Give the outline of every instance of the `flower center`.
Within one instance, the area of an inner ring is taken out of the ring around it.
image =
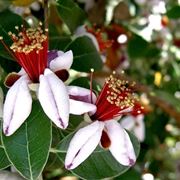
[[[18,35],[13,34],[15,33],[10,32],[8,33],[13,41],[13,43],[9,49],[2,40],[1,38],[1,40],[3,44],[6,48],[16,60],[23,68],[26,72],[31,80],[35,83],[39,82],[39,77],[41,73],[42,75],[44,71],[47,66],[47,62],[48,42],[47,37],[40,26],[36,29],[31,29],[33,28],[26,29],[22,26],[21,32],[18,27],[14,27],[19,31]]]
[[[104,121],[109,120],[110,120],[124,113],[125,111],[134,106],[134,101],[135,103],[136,98],[133,94],[133,90],[135,83],[131,83],[131,85],[128,81],[124,80],[120,80],[116,78],[111,75],[109,78],[107,78],[103,88],[101,91],[100,95],[98,97],[96,102],[97,110],[95,114],[90,117],[94,120]]]

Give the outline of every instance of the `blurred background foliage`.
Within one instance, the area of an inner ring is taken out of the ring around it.
[[[141,150],[136,165],[124,174],[118,177],[110,179],[132,180],[171,180],[180,179],[180,48],[180,0],[78,0],[49,0],[48,16],[50,49],[60,49],[64,51],[72,48],[74,55],[74,62],[72,67],[70,83],[89,88],[88,73],[91,67],[95,69],[94,78],[94,86],[97,90],[107,76],[115,70],[121,78],[136,82],[137,91],[141,94],[140,98],[148,109],[148,113],[145,114],[145,139],[141,144]],[[0,0],[0,32],[3,33],[3,29],[14,31],[14,27],[19,18],[18,14],[25,19],[30,26],[36,26],[39,20],[44,22],[44,15],[43,2],[36,0]],[[68,176],[72,176],[72,174],[64,169],[62,163],[58,157],[52,153],[46,166],[43,175],[44,179],[57,179],[68,180]],[[77,27],[84,24],[95,32],[100,31],[103,42],[108,40],[113,43],[98,53],[88,37],[80,37],[76,38],[75,37]],[[0,45],[1,85],[3,89],[3,80],[6,74],[10,72],[19,70],[19,66],[7,56],[7,54]],[[59,142],[59,138],[66,135],[54,128],[53,135],[56,138],[53,143]],[[77,117],[72,116],[70,121],[77,124],[72,124],[72,129],[78,125]],[[5,168],[8,163],[7,163],[1,168]],[[68,132],[72,130],[70,126]],[[123,69],[126,73],[122,74]],[[6,33],[0,35],[6,36]],[[7,39],[3,39],[9,43]],[[76,121],[72,120],[76,117]]]

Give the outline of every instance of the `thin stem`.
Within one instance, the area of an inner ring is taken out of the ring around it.
[[[90,98],[92,104],[93,103],[92,90],[93,92],[92,87],[92,82],[93,84],[92,80],[93,82],[93,77],[94,69],[91,69],[90,80],[90,96],[91,100]]]
[[[44,27],[46,31],[48,28],[48,0],[44,0]],[[47,30],[46,33],[48,33]]]

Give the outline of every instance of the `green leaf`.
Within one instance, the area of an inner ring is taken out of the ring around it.
[[[15,30],[15,26],[21,26],[19,25],[23,24],[23,20],[22,19],[19,15],[15,14],[8,10],[1,12],[0,15],[0,36],[2,36],[4,41],[7,45],[11,45],[12,43],[12,42],[8,34],[9,31],[14,32],[18,32]],[[13,59],[7,51],[3,46],[1,42],[0,44],[0,56],[7,58],[5,59],[9,59],[13,60]]]
[[[33,107],[32,111],[30,115],[23,125],[12,135],[8,137],[2,134],[2,139],[5,149],[6,152],[9,159],[14,166],[21,175],[30,180],[35,180],[41,173],[46,163],[49,153],[49,149],[51,145],[51,140],[52,128],[51,123],[45,114],[40,106],[39,101],[38,103],[37,101],[33,103]]]
[[[133,38],[129,40],[128,45],[128,53],[131,58],[138,58],[144,56],[145,53],[148,47],[148,42],[146,41],[141,37],[137,35],[135,35],[132,37]]]
[[[69,28],[71,32],[74,32],[78,26],[83,24],[83,23],[86,18],[86,16],[83,10],[72,0],[57,0],[57,9],[59,13],[60,16],[64,22]]]
[[[0,169],[3,169],[7,167],[11,164],[8,159],[6,155],[3,147],[0,147]]]
[[[90,89],[90,79],[87,77],[82,77],[78,78],[74,80],[71,82],[70,81],[70,85],[78,86],[83,87],[89,89]],[[92,89],[96,91],[100,91],[101,88],[99,84],[95,81],[93,81],[92,84]]]
[[[71,41],[71,38],[69,37],[61,37],[57,36],[59,37],[50,37],[49,43],[51,51],[52,50],[56,50],[54,49],[60,50],[64,50]]]
[[[168,10],[166,14],[169,18],[173,19],[177,19],[180,18],[180,6],[178,5],[176,6],[175,6]]]
[[[78,71],[85,72],[90,72],[91,67],[92,68],[96,71],[101,69],[103,64],[99,54],[93,44],[93,43],[89,37],[83,36],[84,37],[79,37],[77,38],[71,43],[66,47],[65,51],[70,50],[72,50],[74,58],[72,68]]]
[[[129,167],[125,166],[122,165],[117,162],[108,150],[103,150],[102,148],[98,147],[96,149],[87,160],[86,160],[79,166],[76,169],[72,170],[72,172],[81,178],[88,179],[100,179],[113,177],[121,175],[129,169]],[[58,156],[60,160],[64,161],[67,149],[70,141],[73,135],[74,134],[71,134],[65,138],[58,146],[58,152],[59,150]],[[133,134],[128,132],[128,133],[133,144],[133,146],[135,150],[136,156],[138,156],[140,148],[140,147],[139,143],[137,139]]]

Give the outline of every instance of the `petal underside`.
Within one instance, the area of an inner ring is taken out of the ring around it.
[[[126,166],[130,166],[134,165],[135,161],[136,161],[136,157],[132,143],[128,134],[120,125],[117,121],[113,120],[110,120],[105,122],[105,129],[108,136],[111,142],[111,144],[109,148],[110,151],[116,160],[121,164]]]
[[[69,97],[67,91],[67,90],[64,84],[53,72],[48,69],[46,69],[44,75],[41,75],[40,78],[40,82],[38,96],[39,100],[44,111],[49,118],[59,127],[63,129],[64,129],[68,126],[69,116]]]
[[[95,112],[96,110],[96,106],[93,104],[88,103],[84,102],[71,99],[69,100],[70,102],[70,114],[79,115],[90,112]]]
[[[91,124],[85,127],[78,130],[72,139],[69,145],[65,160],[65,165],[66,169],[73,169],[80,165],[82,162],[86,160],[95,149],[97,146],[100,140],[104,126],[104,123],[102,122],[96,121]]]
[[[23,123],[29,115],[31,111],[32,105],[32,99],[31,95],[29,91],[28,84],[28,78],[24,76],[21,77],[21,78],[17,80],[14,84],[9,90],[6,96],[5,103],[4,102],[3,121],[3,130],[5,134],[5,135],[9,136],[15,132]]]

